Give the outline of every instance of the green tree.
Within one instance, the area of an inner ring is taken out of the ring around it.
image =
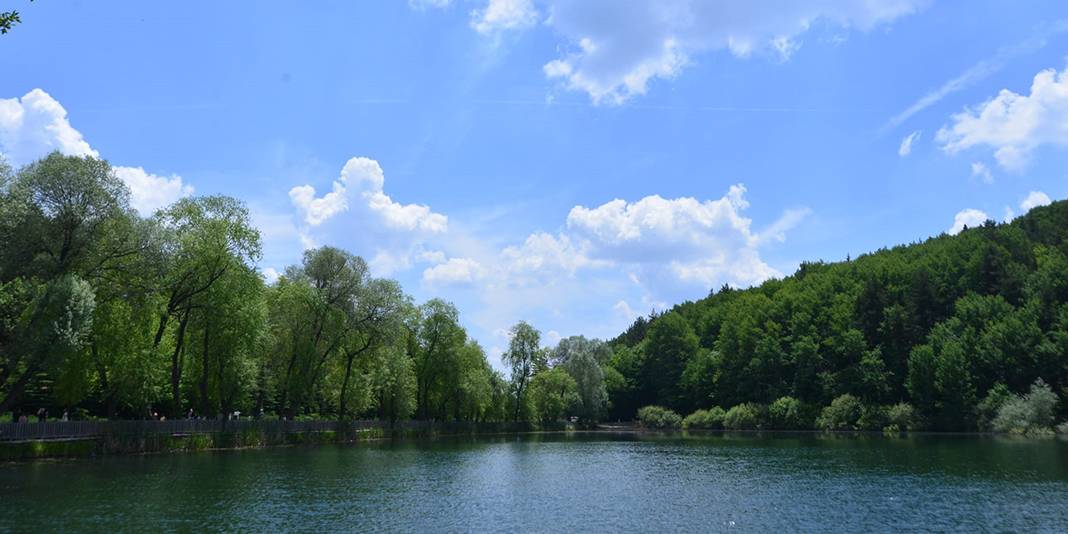
[[[514,407],[513,420],[519,422],[524,405],[527,389],[536,369],[545,365],[544,359],[545,355],[540,348],[540,332],[523,320],[512,327],[509,333],[510,338],[508,350],[503,354],[502,359],[511,370],[511,381],[514,392]]]

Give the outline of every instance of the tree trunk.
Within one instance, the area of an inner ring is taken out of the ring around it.
[[[184,338],[190,312],[186,311],[182,316],[179,326],[175,348],[172,355],[171,375],[170,379],[171,385],[172,417],[178,417],[181,409],[181,394],[180,389],[182,350],[184,342]]]
[[[36,367],[31,367],[26,370],[12,386],[7,395],[0,404],[0,413],[6,412],[13,407],[16,402],[25,390],[25,388],[33,374],[37,372]]]
[[[348,386],[350,381],[351,370],[355,358],[355,354],[350,352],[347,355],[346,369],[340,393],[338,416],[342,421],[345,417],[347,407],[346,403]]]
[[[209,338],[210,326],[205,317],[202,353],[201,361],[202,365],[201,374],[199,382],[199,389],[201,409],[201,415],[208,416],[210,409],[208,395],[209,352]]]

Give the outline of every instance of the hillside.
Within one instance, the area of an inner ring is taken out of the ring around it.
[[[764,407],[785,396],[812,416],[839,396],[850,394],[868,407],[909,403],[923,428],[968,431],[989,423],[991,407],[1010,392],[1023,393],[1039,378],[1063,396],[1068,380],[1068,201],[1034,209],[1011,223],[987,223],[954,236],[942,235],[923,242],[881,250],[839,263],[804,263],[794,275],[745,290],[723,288],[698,301],[681,303],[666,313],[640,319],[611,342],[614,352],[607,373],[613,418],[632,418],[639,407],[657,403],[682,413],[717,406],[725,409],[748,401]]]

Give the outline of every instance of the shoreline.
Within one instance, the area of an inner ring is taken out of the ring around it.
[[[360,429],[353,432],[323,431],[296,432],[279,435],[269,435],[265,433],[217,432],[127,437],[105,436],[35,440],[0,441],[0,463],[16,463],[68,459],[84,459],[111,456],[138,456],[177,453],[228,451],[306,446],[336,445],[396,441],[415,441],[445,438],[514,437],[540,435],[609,435],[643,437],[723,437],[738,436],[856,438],[898,439],[913,438],[975,438],[1031,441],[1068,438],[1061,434],[1037,435],[1021,435],[987,432],[953,432],[921,431],[890,434],[878,431],[766,430],[659,430],[626,425],[582,429],[571,427],[548,429],[511,430],[467,428],[460,431],[437,430],[419,431],[378,427]]]

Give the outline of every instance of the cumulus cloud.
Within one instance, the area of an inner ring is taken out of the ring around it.
[[[1052,201],[1048,195],[1043,192],[1035,191],[1031,191],[1023,201],[1022,200],[1019,206],[1023,214],[1036,207],[1048,205],[1052,203]]]
[[[49,94],[39,88],[31,90],[20,98],[0,99],[0,151],[9,162],[17,166],[28,164],[55,150],[66,155],[100,157],[98,152],[90,146],[81,133],[71,125],[66,109]],[[176,175],[166,177],[148,173],[141,167],[114,166],[113,169],[117,177],[124,181],[131,193],[131,205],[143,215],[149,215],[183,197],[193,194],[193,187]]]
[[[423,280],[430,284],[464,284],[471,283],[481,278],[484,273],[484,269],[480,263],[472,259],[466,258],[452,258],[445,262],[428,268],[423,272]]]
[[[27,164],[55,150],[68,155],[100,157],[97,151],[91,148],[80,132],[72,127],[67,117],[67,112],[59,102],[41,89],[33,89],[20,98],[0,99],[0,145],[6,158],[14,165],[18,166]]]
[[[498,288],[535,287],[591,269],[623,268],[629,281],[640,285],[662,281],[706,288],[718,284],[750,285],[781,274],[760,258],[759,249],[768,243],[785,240],[785,233],[801,222],[810,212],[806,209],[789,210],[763,232],[753,231],[751,220],[741,214],[749,205],[744,197],[745,187],[738,183],[719,199],[702,201],[692,198],[667,199],[654,195],[632,202],[617,199],[595,207],[575,206],[567,216],[566,231],[555,235],[539,231],[527,237],[523,243],[503,248],[480,272],[487,284]],[[424,271],[424,282],[469,281],[467,264],[452,264],[455,259]],[[442,276],[456,272],[457,276]]]
[[[973,162],[971,165],[971,176],[980,179],[983,183],[990,184],[994,181],[992,173],[988,167],[983,162]]]
[[[471,11],[471,25],[478,33],[489,34],[506,30],[512,30],[531,26],[537,22],[539,15],[533,4],[532,0],[489,0],[484,8]]]
[[[564,88],[587,93],[594,103],[620,103],[633,96],[644,94],[651,80],[673,78],[699,53],[725,49],[740,59],[764,52],[786,61],[802,46],[802,36],[816,23],[847,29],[868,30],[919,10],[928,0],[827,0],[819,2],[779,2],[761,1],[739,2],[679,0],[637,0],[622,2],[611,0],[545,0],[538,3],[546,15],[545,24],[563,38],[568,46],[561,55],[543,65],[545,76],[560,82]],[[473,27],[482,33],[530,26],[538,20],[537,11],[531,0],[490,0],[484,9],[476,10],[472,22]]]
[[[1043,145],[1068,146],[1068,69],[1060,72],[1048,68],[1034,76],[1029,95],[1022,95],[1006,89],[1002,90],[991,100],[952,116],[951,123],[938,130],[937,139],[945,151],[952,154],[975,147],[986,147],[992,150],[997,163],[1006,170],[1019,171],[1026,167],[1034,150]]]
[[[781,274],[760,259],[759,247],[769,242],[784,240],[786,232],[801,222],[810,212],[806,209],[789,210],[762,233],[753,231],[751,220],[741,213],[750,206],[744,197],[746,190],[743,184],[736,184],[721,199],[701,201],[686,197],[668,200],[655,195],[630,203],[617,199],[594,208],[574,207],[567,218],[567,226],[591,259],[627,263],[643,267],[648,271],[667,270],[678,280],[708,286],[726,281],[740,286],[756,283]]]
[[[132,207],[144,216],[150,215],[159,209],[168,206],[180,198],[192,195],[194,191],[194,187],[183,182],[182,176],[174,175],[167,177],[155,175],[147,172],[141,167],[126,167],[118,166],[113,169],[115,174],[126,183],[131,193],[130,199]]]
[[[959,234],[965,227],[972,228],[980,226],[990,218],[985,212],[976,209],[968,208],[957,213],[954,218],[954,224],[946,231],[951,235]]]
[[[361,210],[365,210],[374,216],[378,222],[391,229],[409,232],[442,233],[447,229],[447,216],[432,212],[428,206],[417,204],[403,204],[396,202],[384,192],[384,174],[377,161],[364,157],[353,157],[345,164],[338,179],[333,182],[331,190],[323,195],[317,197],[315,188],[309,184],[292,188],[289,193],[293,205],[297,208],[306,224],[310,226],[317,226],[341,213],[348,211],[350,197],[357,199]]]
[[[911,152],[913,143],[919,139],[921,132],[917,130],[908,135],[901,141],[898,152],[899,156],[903,157],[908,156]]]

